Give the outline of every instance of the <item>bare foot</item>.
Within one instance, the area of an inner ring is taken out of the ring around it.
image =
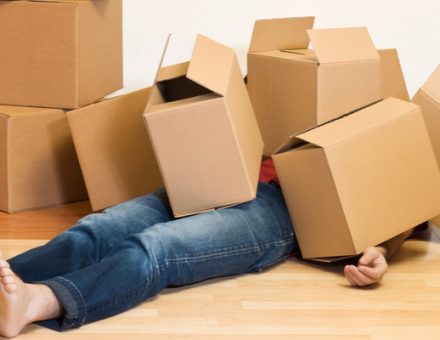
[[[24,327],[29,324],[36,321],[54,318],[60,315],[61,308],[54,294],[47,286],[34,284],[26,284],[14,274],[6,260],[0,258],[0,336],[9,337],[14,337],[19,334]]]

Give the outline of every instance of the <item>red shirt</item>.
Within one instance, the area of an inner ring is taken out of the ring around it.
[[[279,184],[278,178],[277,177],[275,168],[272,159],[268,159],[264,161],[263,161],[261,165],[259,179],[259,181],[266,183],[274,182],[278,184]]]

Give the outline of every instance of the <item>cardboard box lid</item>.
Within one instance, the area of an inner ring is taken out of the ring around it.
[[[382,101],[356,112],[348,115],[343,119],[337,119],[323,124],[308,130],[295,136],[291,136],[288,142],[282,145],[275,153],[280,153],[295,146],[304,142],[310,143],[320,147],[327,147],[341,142],[353,136],[369,130],[382,123],[399,116],[404,111],[409,112],[418,109],[417,105],[394,98],[390,97]]]
[[[274,50],[295,49],[307,49],[309,42],[309,38],[307,34],[307,30],[312,28],[314,23],[314,17],[296,17],[292,18],[270,19],[261,20],[257,20],[254,25],[251,41],[248,52],[251,53]]]
[[[379,61],[380,57],[365,27],[356,27],[354,28],[322,29],[307,31],[312,45],[315,51],[317,59],[321,63],[346,62],[364,60],[375,60]]]
[[[440,64],[434,71],[421,88],[425,92],[435,99],[438,102],[440,102]]]

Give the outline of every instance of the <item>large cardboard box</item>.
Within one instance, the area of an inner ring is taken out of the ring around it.
[[[356,28],[311,30],[314,21],[313,17],[264,20],[256,21],[248,53],[248,89],[265,145],[264,154],[269,155],[290,135],[317,125],[381,99],[380,86],[380,57],[365,27]],[[307,49],[310,41],[315,50]]]
[[[65,113],[63,110],[53,109],[9,106],[1,106],[0,107],[0,210],[11,212],[34,209],[61,203],[87,199],[87,194],[74,148]]]
[[[182,216],[255,199],[263,145],[261,137],[246,87],[241,74],[234,50],[198,34],[190,62],[159,68],[151,96],[144,115],[147,128],[170,201],[175,216]]]
[[[122,0],[62,0],[18,1],[0,1],[0,45],[0,103],[4,104],[62,108],[68,109],[81,107],[98,99],[122,87]]]
[[[103,100],[79,109],[68,112],[68,119],[90,200],[93,210],[99,210],[156,190],[163,185],[162,181],[143,121],[143,114],[150,92],[150,87],[118,97]]]
[[[440,167],[440,66],[438,66],[432,74],[417,92],[412,101],[421,107],[429,133],[437,160]],[[430,220],[435,224],[440,227],[440,215]],[[438,205],[440,206],[440,201],[437,201]]]
[[[440,213],[440,173],[420,108],[414,104],[397,99],[390,98],[366,108],[292,137],[273,156],[276,169],[292,220],[302,254],[306,258],[315,258],[352,255],[361,253],[366,247],[376,245]]]

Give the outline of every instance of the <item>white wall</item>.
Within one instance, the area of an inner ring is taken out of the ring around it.
[[[171,64],[189,59],[196,33],[201,33],[231,47],[236,49],[243,74],[246,74],[246,53],[252,31],[254,20],[262,18],[288,17],[312,15],[316,17],[315,28],[367,26],[377,48],[396,47],[398,51],[411,97],[440,62],[440,0],[307,0],[153,0],[124,0],[124,70],[125,92],[148,86],[152,83],[167,35],[173,33],[171,44],[164,64]]]

